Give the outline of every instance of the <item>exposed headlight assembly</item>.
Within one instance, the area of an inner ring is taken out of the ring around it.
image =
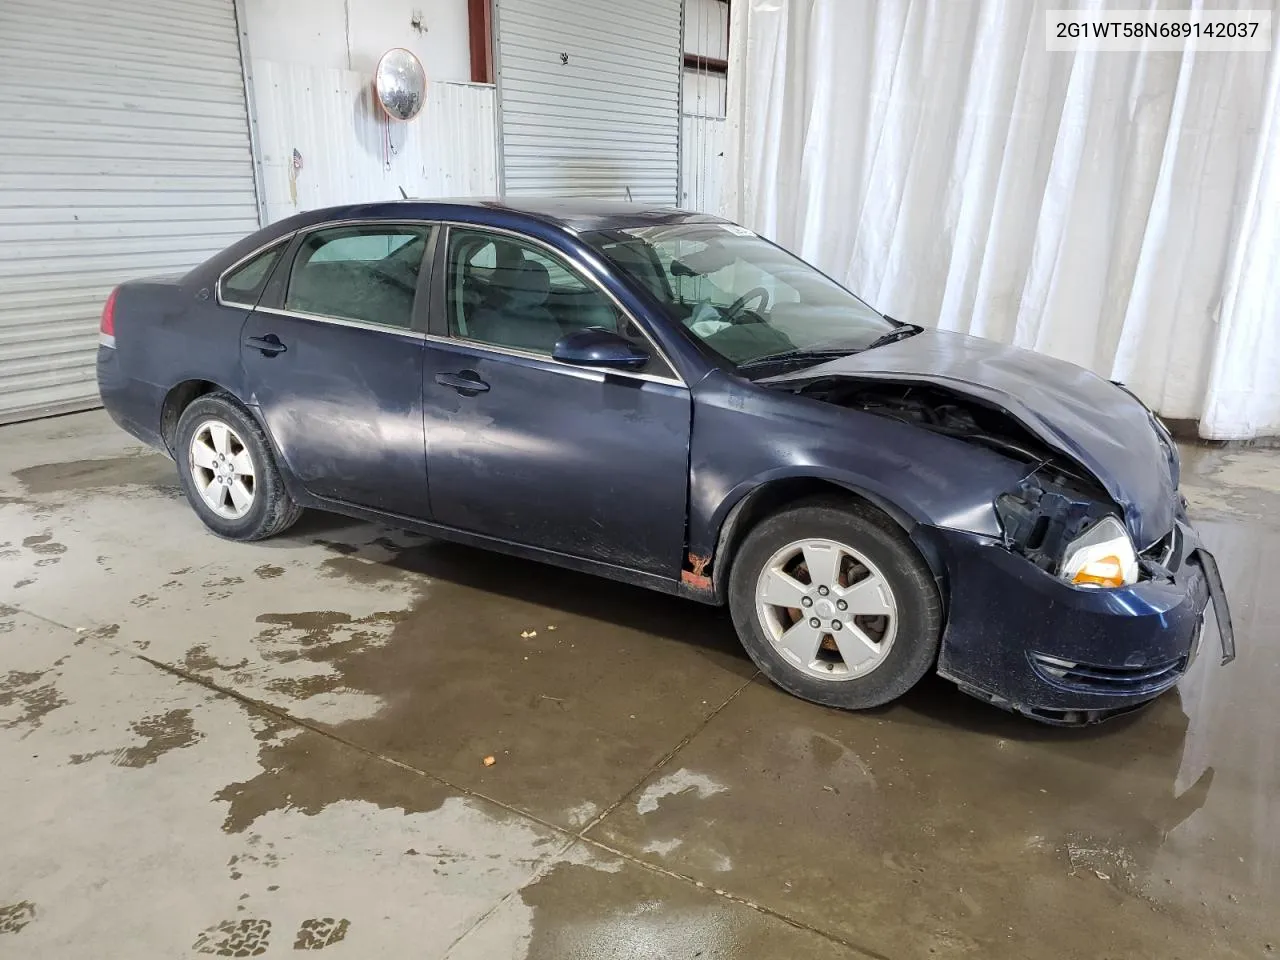
[[[1077,586],[1092,588],[1117,588],[1139,582],[1139,558],[1127,531],[1113,507],[1086,493],[1077,494],[1060,486],[1042,486],[1033,476],[1023,479],[1016,491],[1009,491],[996,498],[994,507],[1000,521],[1005,546],[1026,558],[1046,572]]]
[[[1139,569],[1137,555],[1129,535],[1119,520],[1113,516],[1108,516],[1094,524],[1065,547],[1061,574],[1062,578],[1078,586],[1101,588],[1117,588],[1137,582]]]

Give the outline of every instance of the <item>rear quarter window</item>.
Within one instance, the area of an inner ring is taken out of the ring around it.
[[[255,305],[262,293],[274,267],[287,245],[283,241],[260,253],[229,271],[221,279],[221,296],[226,301],[240,303],[251,306]]]

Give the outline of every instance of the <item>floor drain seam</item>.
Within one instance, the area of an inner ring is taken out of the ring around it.
[[[66,630],[79,636],[84,636],[84,628],[75,628],[25,607],[16,605],[13,609],[20,613],[27,615],[61,629]]]
[[[577,839],[576,834],[571,830],[548,821],[505,802],[349,740],[325,728],[298,717],[281,708],[231,689],[179,667],[156,660],[139,653],[132,653],[135,657],[162,671],[237,701],[252,709],[269,715],[323,737],[366,756],[446,787],[469,798],[486,802],[557,833],[571,840]]]
[[[105,638],[93,637],[109,648],[136,658],[157,669],[242,703],[249,707],[334,741],[368,756],[443,785],[466,796],[482,800],[574,839],[586,839],[586,834],[606,819],[633,795],[646,781],[670,762],[752,683],[760,674],[759,669],[754,672],[649,769],[615,801],[578,831],[552,823],[504,802],[346,739],[329,730],[295,716],[283,709],[244,694],[183,668],[155,659],[133,649],[112,643]],[[64,624],[36,613],[18,608],[23,612],[66,630],[80,632]]]
[[[482,925],[491,916],[508,902],[523,886],[507,892],[501,897],[489,909],[485,911],[470,925],[452,941],[441,955],[442,960],[447,960],[458,945]],[[534,882],[537,878],[537,873],[527,882]]]
[[[562,847],[538,864],[527,879],[505,894],[464,931],[450,943],[441,956],[441,960],[447,960],[457,946],[482,925],[485,921],[517,894],[529,886],[541,880],[578,841],[577,837],[569,837]]]
[[[746,907],[785,923],[794,928],[814,934],[874,960],[893,960],[886,955],[847,940],[839,935],[807,923],[750,899],[719,888],[710,887],[693,877],[660,865],[588,837],[582,837],[582,842],[657,874],[680,881],[711,893],[721,898]]]
[[[758,670],[749,677],[687,734],[670,750],[652,766],[646,770],[635,784],[618,797],[612,804],[583,827],[576,835],[581,839],[586,839],[586,834],[606,819],[641,788],[644,783],[671,761],[753,682],[760,674]]]
[[[488,803],[564,837],[566,842],[559,852],[546,860],[524,884],[506,894],[450,945],[444,956],[504,903],[553,865],[556,858],[580,842],[649,871],[703,890],[854,951],[872,960],[892,960],[886,956],[746,898],[721,889],[709,887],[701,881],[611,846],[585,834],[620,806],[647,780],[672,759],[722,711],[730,705],[758,676],[758,671],[741,685],[646,773],[642,779],[579,833],[545,820],[511,805],[351,741],[273,705],[238,692],[192,672],[136,652],[121,650],[156,669],[238,702],[257,712],[263,713],[323,737],[362,754],[453,790],[467,797]]]

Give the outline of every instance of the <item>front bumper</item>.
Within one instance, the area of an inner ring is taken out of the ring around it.
[[[948,573],[948,615],[937,671],[962,689],[993,704],[1051,724],[1074,725],[1096,722],[1139,707],[1178,683],[1197,654],[1211,587],[1204,568],[1217,575],[1211,556],[1203,561],[1199,539],[1189,525],[1179,521],[1181,546],[1169,563],[1172,579],[1150,579],[1125,588],[1101,590],[1073,587],[1006,549],[998,540],[942,528],[922,530]],[[1225,615],[1225,601],[1215,604],[1221,623]],[[1230,636],[1224,631],[1224,662]],[[1220,584],[1215,584],[1215,599],[1221,599]]]

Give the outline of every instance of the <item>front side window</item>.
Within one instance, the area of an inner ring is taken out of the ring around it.
[[[228,272],[221,280],[221,293],[225,300],[242,304],[255,305],[260,297],[273,268],[287,246],[284,240],[274,246],[260,253]]]
[[[431,230],[425,225],[367,225],[321,229],[305,237],[294,261],[284,305],[286,310],[407,329],[411,326],[419,272]]]
[[[891,321],[810,265],[735,224],[713,223],[676,223],[595,233],[584,238],[652,295],[672,319],[733,364],[743,365],[798,351],[854,351],[863,349],[895,327]]]
[[[450,335],[479,342],[550,355],[560,337],[579,329],[601,327],[628,336],[639,331],[628,331],[625,319],[606,295],[583,280],[561,260],[540,247],[507,237],[474,230],[452,229],[449,235],[446,302]]]

